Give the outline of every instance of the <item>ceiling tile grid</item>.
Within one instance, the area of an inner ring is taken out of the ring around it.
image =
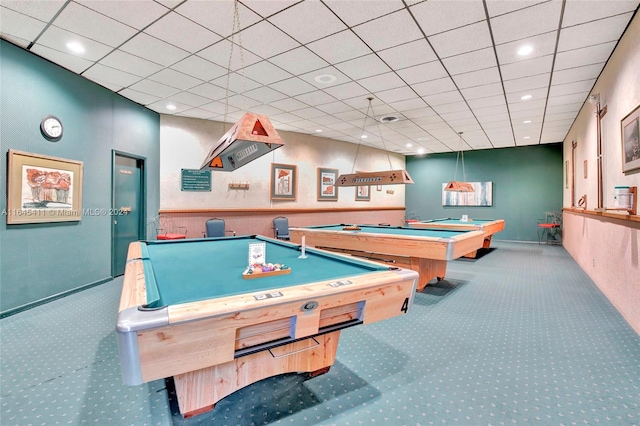
[[[528,0],[514,1],[492,0],[370,0],[365,3],[355,0],[140,0],[134,1],[54,0],[42,1],[0,0],[0,37],[157,112],[201,119],[235,121],[248,109],[269,116],[277,128],[367,145],[407,155],[561,142],[638,7],[640,0]],[[399,120],[392,122],[376,121],[393,114]],[[371,137],[360,139],[364,123]],[[463,132],[464,146],[460,149],[459,132]]]

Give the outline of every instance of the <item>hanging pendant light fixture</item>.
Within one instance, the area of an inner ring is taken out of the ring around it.
[[[410,176],[406,170],[393,170],[390,159],[383,136],[379,128],[378,121],[374,118],[386,153],[390,168],[390,171],[370,172],[355,172],[355,167],[361,143],[359,141],[354,161],[351,174],[345,174],[338,176],[335,185],[336,187],[347,186],[378,185],[413,184],[414,183]],[[373,97],[367,97],[369,103],[363,124],[360,140],[361,142],[363,136],[367,118],[370,110],[373,118],[374,116],[372,104]]]
[[[459,137],[460,149],[457,154],[456,161],[456,168],[454,178],[454,180],[448,182],[445,186],[444,191],[457,192],[475,192],[475,191],[471,183],[466,182],[466,175],[464,163],[464,154],[462,148],[462,136],[463,132],[459,132]],[[458,160],[461,158],[462,162],[463,181],[457,181]]]
[[[223,135],[209,152],[199,170],[226,171],[233,171],[266,154],[280,147],[284,144],[273,125],[266,116],[247,112]],[[245,90],[244,65],[238,5],[238,0],[234,0],[234,19],[230,44],[230,54],[228,63],[225,102],[225,112],[223,122],[225,127],[228,111],[229,87],[235,35],[238,33],[238,46],[240,50],[241,67],[243,74],[243,95]]]

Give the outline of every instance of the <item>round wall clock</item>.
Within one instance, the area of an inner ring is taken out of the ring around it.
[[[45,138],[51,141],[58,141],[62,138],[63,130],[62,123],[56,116],[50,115],[43,118],[41,122],[40,127],[41,131]]]

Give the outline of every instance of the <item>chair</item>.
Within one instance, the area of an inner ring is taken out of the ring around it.
[[[273,223],[275,236],[276,239],[285,240],[290,240],[288,218],[280,216],[273,219]]]
[[[548,244],[561,244],[561,232],[562,216],[561,212],[545,212],[545,219],[538,219],[538,228],[537,230],[539,246],[543,240]]]
[[[173,218],[166,216],[160,215],[153,220],[153,226],[155,227],[156,239],[161,240],[168,240],[185,239],[187,235],[187,228],[183,226],[175,225]]]
[[[206,221],[206,228],[205,237],[224,237],[226,233],[230,233],[235,237],[235,231],[229,230],[230,231],[225,230],[225,220],[218,218],[211,218]]]

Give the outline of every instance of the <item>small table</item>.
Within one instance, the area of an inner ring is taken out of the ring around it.
[[[440,219],[435,219],[419,221],[407,221],[408,226],[416,228],[446,229],[453,230],[481,230],[484,234],[484,240],[482,248],[489,248],[491,243],[492,236],[500,231],[504,230],[505,222],[503,219],[469,219],[467,222],[460,219],[450,218],[442,218]],[[465,255],[465,257],[475,258],[477,255],[477,250]]]
[[[417,271],[419,275],[417,290],[422,290],[432,278],[443,279],[446,273],[447,261],[459,258],[483,246],[484,235],[483,231],[467,230],[424,229],[409,227],[398,227],[367,225],[357,225],[361,230],[348,230],[349,225],[341,224],[291,228],[289,232],[293,242],[300,243],[304,235],[306,244],[384,262],[391,262],[397,265]]]
[[[260,236],[241,236],[218,239],[199,239],[135,242],[130,245],[126,267],[116,329],[123,380],[126,385],[135,385],[173,376],[180,411],[186,418],[212,409],[219,400],[245,386],[271,376],[292,372],[307,372],[311,377],[327,372],[334,362],[341,330],[346,327],[374,322],[407,313],[413,300],[418,274],[414,271],[392,267],[306,247],[306,259],[300,259],[301,249],[295,244]],[[266,243],[266,261],[289,265],[291,273],[245,280],[241,277],[248,263],[248,245],[257,242]]]

